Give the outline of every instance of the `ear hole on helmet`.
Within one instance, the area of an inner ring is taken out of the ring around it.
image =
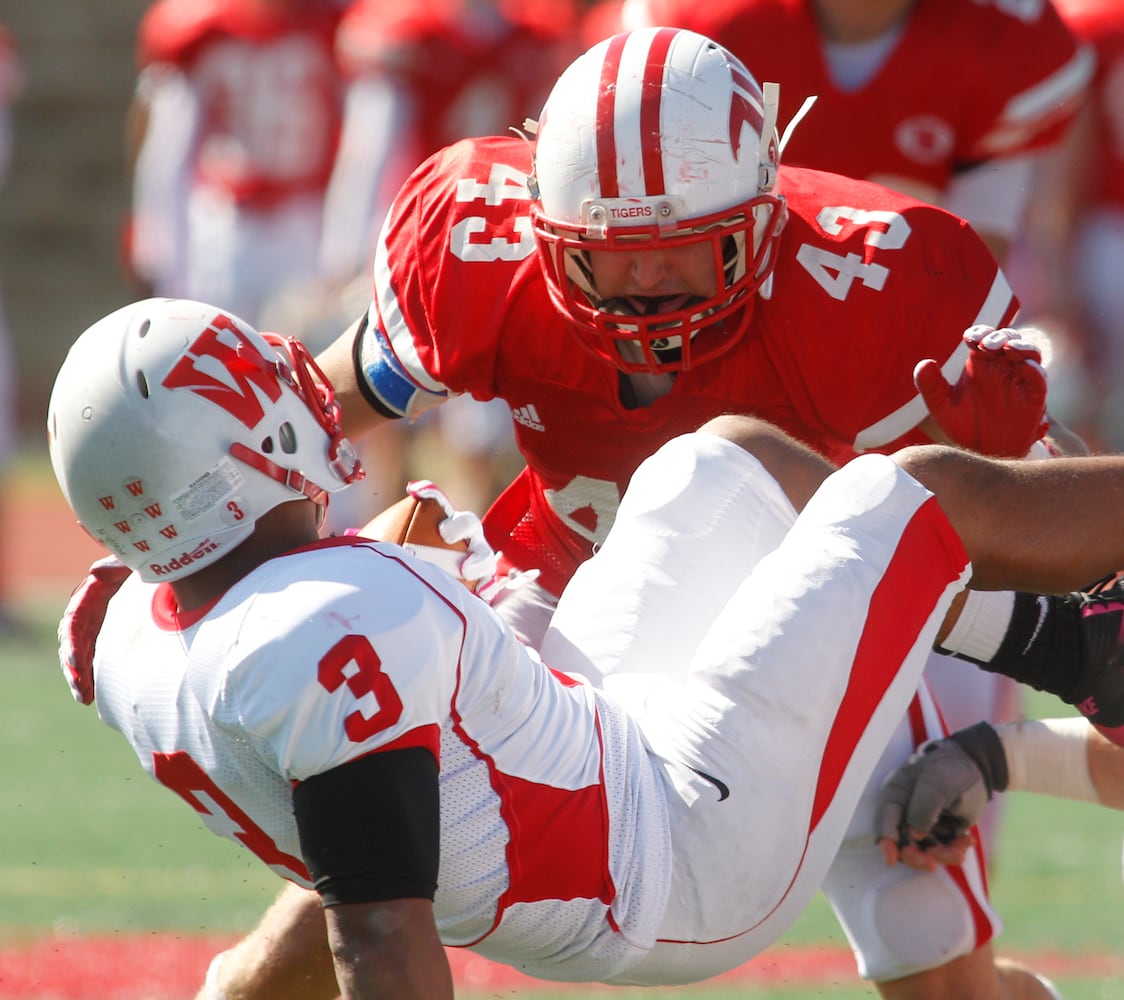
[[[274,450],[274,443],[272,437],[265,437],[260,444],[260,450],[265,454],[272,454]]]
[[[279,428],[278,434],[282,451],[288,454],[295,454],[297,450],[297,441],[295,429],[287,420]]]
[[[146,337],[151,327],[151,320],[145,319],[138,330],[138,337],[142,338]]]
[[[148,399],[150,395],[150,388],[146,377],[143,371],[138,371],[136,375],[136,381],[138,390],[142,398]]]

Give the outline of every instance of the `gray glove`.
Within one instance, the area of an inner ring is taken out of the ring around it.
[[[993,793],[1005,790],[1008,782],[1008,770],[1003,746],[995,729],[985,721],[923,746],[903,765],[889,775],[881,787],[876,816],[876,839],[888,838],[901,846],[912,843],[925,847],[938,843],[947,844],[967,832],[976,822]],[[926,836],[920,842],[910,835],[910,830],[923,831]]]

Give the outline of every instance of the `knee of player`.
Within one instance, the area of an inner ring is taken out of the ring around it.
[[[699,431],[726,439],[755,457],[786,493],[793,504],[799,510],[823,480],[834,470],[834,466],[819,454],[775,426],[758,418],[737,414],[727,414],[712,419],[703,424]]]
[[[936,444],[908,446],[895,452],[891,456],[895,463],[933,492],[938,494],[947,482],[963,475],[963,468],[965,452],[951,446]]]
[[[969,903],[950,880],[938,874],[917,873],[909,877],[888,881],[858,893],[863,899],[844,920],[862,978],[875,981],[886,981],[931,972],[971,952],[984,943]]]

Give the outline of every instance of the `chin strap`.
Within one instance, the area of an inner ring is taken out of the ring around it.
[[[304,496],[321,506],[327,505],[328,492],[297,471],[283,467],[239,442],[235,442],[230,446],[229,453],[235,458],[287,487],[295,492]]]

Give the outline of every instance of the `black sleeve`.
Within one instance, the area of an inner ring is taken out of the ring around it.
[[[424,748],[407,748],[369,754],[299,783],[293,789],[293,804],[303,857],[325,906],[409,898],[435,898],[439,859],[439,810],[438,765],[432,754]]]

